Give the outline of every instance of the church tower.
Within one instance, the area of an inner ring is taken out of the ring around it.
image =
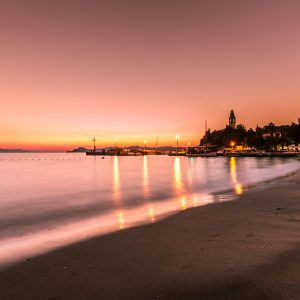
[[[236,118],[233,110],[231,110],[229,118],[229,126],[232,128],[236,128]]]

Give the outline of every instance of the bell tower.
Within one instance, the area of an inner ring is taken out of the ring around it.
[[[231,110],[229,118],[229,126],[232,128],[236,128],[236,118],[233,110]]]

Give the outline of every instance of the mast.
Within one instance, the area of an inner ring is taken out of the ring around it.
[[[208,148],[207,144],[208,144],[207,129],[207,122],[205,119],[205,139],[206,151],[207,153]]]
[[[93,152],[96,152],[96,140],[95,136],[92,140],[94,144]]]

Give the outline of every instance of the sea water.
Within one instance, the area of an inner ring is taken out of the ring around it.
[[[286,175],[299,169],[300,163],[294,158],[228,158],[224,157],[206,158],[169,157],[169,156],[112,157],[88,156],[82,153],[27,153],[25,154],[0,154],[0,267],[21,260],[76,242],[96,236],[142,224],[155,222],[166,216],[190,208],[235,199],[234,195],[242,194],[249,185]]]

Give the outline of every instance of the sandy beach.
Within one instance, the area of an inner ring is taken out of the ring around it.
[[[75,244],[38,257],[29,258],[23,262],[0,271],[0,299],[45,299],[49,300],[76,299],[293,299],[300,299],[300,173],[252,188],[241,195],[234,201],[204,206],[186,210],[153,224],[128,229]]]

